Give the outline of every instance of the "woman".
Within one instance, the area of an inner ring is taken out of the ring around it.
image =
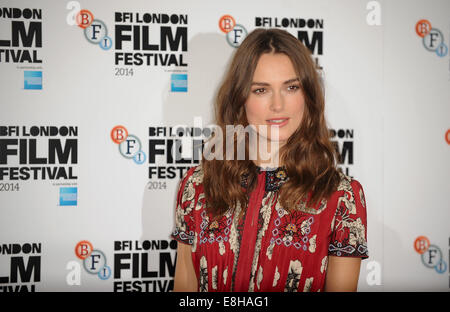
[[[201,165],[190,169],[183,177],[178,192],[176,212],[176,228],[172,235],[179,243],[174,286],[174,291],[356,291],[361,260],[368,257],[366,241],[366,209],[363,189],[359,182],[343,174],[336,166],[337,155],[329,139],[329,134],[324,117],[324,98],[320,80],[308,49],[294,37],[285,31],[276,29],[257,29],[248,35],[236,52],[231,65],[217,96],[216,107],[216,122],[225,134],[227,125],[254,126],[259,138],[268,142],[270,159],[265,160],[259,152],[256,159],[250,159],[251,144],[246,144],[245,159],[203,159]],[[225,155],[228,147],[216,149]],[[274,136],[271,129],[278,129]]]

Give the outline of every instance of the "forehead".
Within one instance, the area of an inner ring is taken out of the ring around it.
[[[291,60],[286,54],[280,53],[266,53],[261,55],[258,61],[253,77],[253,82],[283,82],[290,79],[295,78],[297,75],[294,67]]]

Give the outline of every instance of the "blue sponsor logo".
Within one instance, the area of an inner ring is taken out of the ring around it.
[[[77,206],[77,187],[60,187],[60,191],[59,202],[60,206]]]
[[[42,88],[42,71],[24,71],[24,89],[29,90],[41,90]]]
[[[187,92],[187,74],[172,74],[171,77],[171,92]]]

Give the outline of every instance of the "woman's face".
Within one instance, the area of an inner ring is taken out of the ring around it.
[[[261,55],[257,64],[254,74],[249,95],[246,101],[245,106],[248,123],[255,126],[261,134],[259,125],[266,126],[267,131],[268,145],[272,140],[278,142],[280,148],[298,128],[301,122],[304,110],[305,101],[298,78],[291,61],[287,55],[280,53],[266,53]],[[277,127],[279,131],[278,140],[276,137],[272,138],[271,133],[272,127]]]

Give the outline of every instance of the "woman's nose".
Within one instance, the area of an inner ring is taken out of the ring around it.
[[[274,92],[272,97],[271,102],[270,109],[275,112],[277,112],[282,111],[284,103],[284,100],[282,95],[281,92]]]

